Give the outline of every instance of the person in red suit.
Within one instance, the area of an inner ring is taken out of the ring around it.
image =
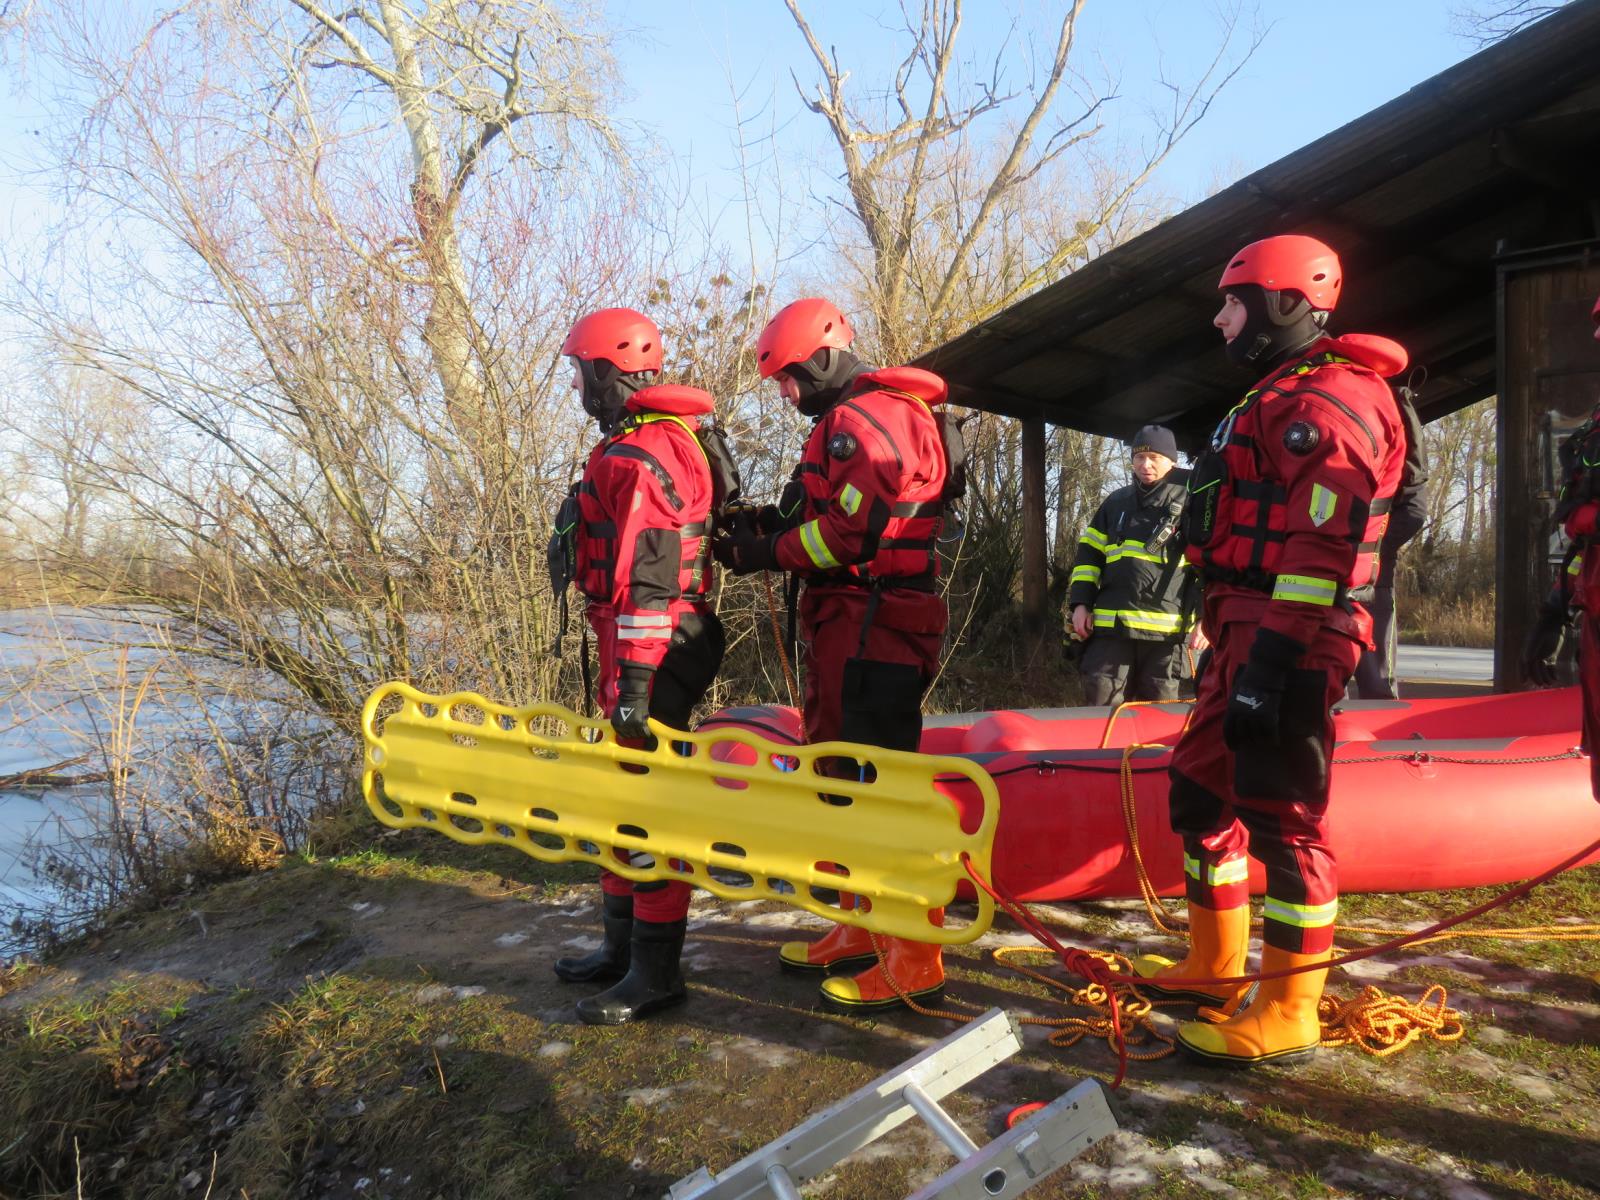
[[[708,601],[713,579],[709,550],[712,474],[696,432],[713,411],[713,397],[700,389],[655,383],[662,366],[661,333],[647,317],[629,308],[607,308],[584,317],[571,328],[561,352],[573,361],[573,387],[603,433],[557,522],[557,535],[575,541],[575,576],[597,644],[596,700],[620,738],[638,743],[649,738],[648,716],[674,728],[688,729],[692,711],[717,675],[724,649],[723,630]],[[578,1016],[590,1024],[621,1024],[686,1000],[680,965],[690,890],[686,882],[634,882],[604,869],[601,876],[604,940],[599,949],[585,956],[559,958],[553,966],[558,977],[569,982],[611,982],[615,986],[578,1002]]]
[[[1238,992],[1162,988],[1161,977],[1220,977],[1244,973],[1249,932],[1248,852],[1266,867],[1263,972],[1313,966],[1330,958],[1338,895],[1336,864],[1325,833],[1333,715],[1364,647],[1371,646],[1371,618],[1362,603],[1373,585],[1391,501],[1402,476],[1406,443],[1396,398],[1385,380],[1406,368],[1406,351],[1389,339],[1359,334],[1330,337],[1325,328],[1341,292],[1342,272],[1336,253],[1312,237],[1289,235],[1253,242],[1233,256],[1219,283],[1224,302],[1215,320],[1231,360],[1261,377],[1225,417],[1190,474],[1185,551],[1204,582],[1202,625],[1214,648],[1193,715],[1172,757],[1170,800],[1172,827],[1183,838],[1190,933],[1189,955],[1178,964],[1151,954],[1134,961],[1151,992],[1235,1007]],[[1187,1054],[1213,1063],[1248,1065],[1310,1053],[1320,1044],[1318,1005],[1327,971],[1315,969],[1261,983],[1251,1005],[1224,1020],[1185,1023],[1177,1042]]]
[[[804,649],[803,729],[810,743],[838,739],[902,750],[920,748],[923,696],[936,673],[949,614],[938,590],[935,547],[944,519],[949,460],[935,408],[946,399],[946,384],[931,372],[907,367],[871,369],[850,352],[854,334],[838,307],[820,298],[796,300],[776,314],[758,338],[758,373],[777,381],[784,397],[815,424],[781,501],[740,523],[713,543],[717,560],[737,574],[769,569],[797,573],[804,582],[798,613]],[[879,966],[871,934],[841,923],[816,943],[787,943],[779,952],[785,969],[829,975],[821,985],[823,1004],[837,1011],[877,1010],[902,1003]],[[885,967],[901,990],[922,1002],[939,995],[944,979],[940,946],[883,936]],[[840,900],[847,909],[862,901],[846,892]],[[835,769],[854,771],[858,764],[840,762]],[[929,917],[942,924],[942,908]]]
[[[1555,515],[1569,540],[1569,552],[1526,645],[1523,666],[1531,681],[1545,687],[1559,683],[1558,664],[1573,609],[1579,613],[1580,635],[1578,658],[1583,707],[1583,743],[1590,753],[1592,791],[1600,799],[1600,683],[1600,553],[1591,549],[1600,538],[1600,402],[1587,420],[1569,435],[1560,450],[1564,481]],[[1596,300],[1591,312],[1595,339],[1600,342],[1600,299]]]

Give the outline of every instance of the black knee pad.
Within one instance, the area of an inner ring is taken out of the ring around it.
[[[1169,812],[1171,827],[1178,835],[1201,837],[1213,832],[1221,820],[1224,808],[1223,799],[1173,768],[1169,768]]]

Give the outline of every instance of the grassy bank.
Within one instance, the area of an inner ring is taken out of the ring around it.
[[[862,1022],[821,1013],[813,982],[772,970],[775,945],[814,920],[783,908],[696,902],[687,954],[692,1002],[668,1017],[609,1031],[574,1023],[570,1004],[585,991],[555,981],[548,962],[593,934],[592,894],[577,868],[544,866],[501,849],[470,850],[425,833],[380,835],[358,823],[359,850],[310,856],[170,902],[48,962],[11,971],[0,994],[0,1193],[10,1196],[473,1197],[657,1196],[701,1163],[720,1169],[954,1028],[918,1016]],[[1430,946],[1333,983],[1345,993],[1370,980],[1411,996],[1438,980],[1469,1017],[1465,1043],[1417,1046],[1390,1060],[1328,1050],[1305,1069],[1219,1075],[1171,1058],[1136,1066],[1116,1101],[1124,1131],[1031,1196],[1497,1196],[1577,1200],[1600,1178],[1593,1099],[1600,1086],[1600,1010],[1586,974],[1598,966],[1594,944],[1491,941]],[[1031,1027],[1026,1052],[962,1093],[952,1108],[979,1139],[995,1136],[1010,1105],[1055,1096],[1085,1075],[1110,1081],[1114,1060],[1101,1042],[1056,1049]],[[949,1164],[944,1151],[911,1127],[812,1190],[828,1200],[900,1198]],[[986,943],[950,953],[952,999],[1055,1018],[1066,1011],[1039,986],[996,964],[987,948],[1012,931],[1001,925]],[[1099,903],[1046,909],[1061,936],[1081,944],[1164,949],[1138,904]],[[1600,870],[1572,874],[1502,915],[1506,926],[1587,917],[1600,909]],[[1351,922],[1414,923],[1473,902],[1478,893],[1350,898]]]

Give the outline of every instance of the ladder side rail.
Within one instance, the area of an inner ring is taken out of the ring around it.
[[[1003,1200],[1022,1195],[1102,1139],[1119,1129],[1103,1086],[1092,1078],[1079,1084],[912,1195],[906,1200]]]
[[[890,1072],[834,1104],[709,1180],[695,1174],[679,1182],[670,1193],[671,1200],[777,1200],[766,1177],[769,1166],[782,1165],[796,1183],[814,1177],[917,1114],[903,1093],[909,1084],[935,1100],[954,1092],[1021,1049],[1020,1025],[1001,1009],[995,1008]]]

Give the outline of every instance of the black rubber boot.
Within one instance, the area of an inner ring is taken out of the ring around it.
[[[578,1001],[577,1014],[584,1023],[600,1025],[616,1025],[644,1017],[656,1011],[683,1003],[687,995],[680,967],[680,958],[686,930],[686,920],[662,923],[636,920],[633,925],[631,964],[625,978],[607,991]]]
[[[554,964],[555,974],[565,982],[611,982],[622,979],[628,973],[633,925],[633,895],[614,895],[602,892],[604,941],[600,948],[584,956],[558,958]]]

